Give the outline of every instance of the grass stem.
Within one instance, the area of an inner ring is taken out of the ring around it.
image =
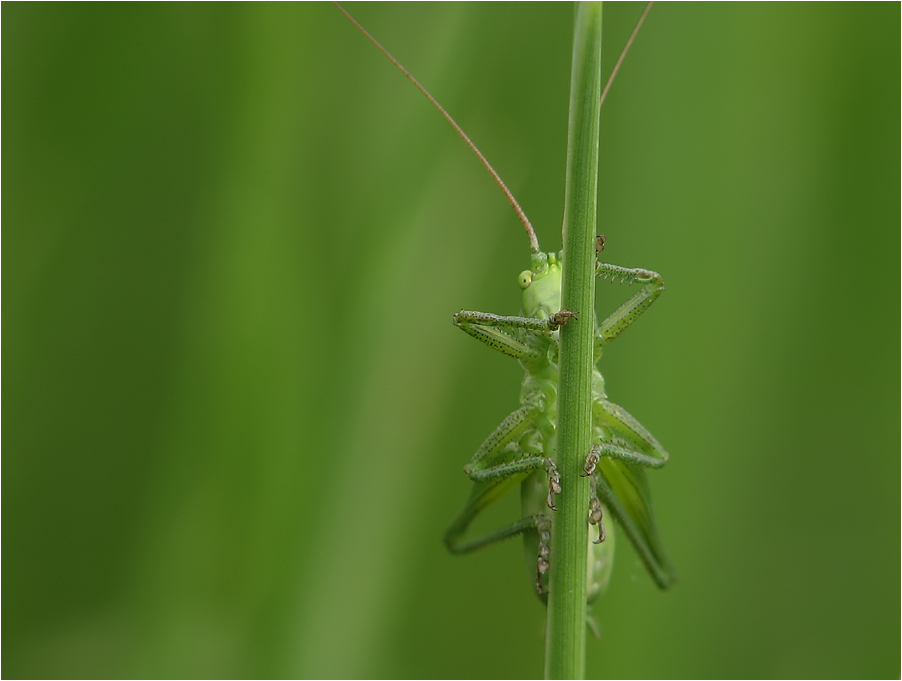
[[[564,233],[563,307],[579,314],[579,320],[572,320],[561,331],[560,389],[558,399],[558,467],[564,483],[552,531],[551,573],[546,644],[546,679],[582,679],[585,672],[586,610],[588,532],[587,526],[589,481],[579,475],[590,446],[591,424],[591,375],[594,335],[594,273],[600,117],[602,8],[600,2],[584,2],[577,5],[574,35],[568,139]]]

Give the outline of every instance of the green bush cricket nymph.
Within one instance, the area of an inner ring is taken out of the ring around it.
[[[554,497],[568,481],[562,480],[555,463],[560,350],[559,328],[568,323],[588,323],[594,315],[577,313],[561,308],[563,253],[542,252],[530,222],[502,180],[466,134],[419,82],[340,6],[351,21],[414,83],[460,134],[491,174],[510,202],[528,234],[531,252],[531,266],[517,277],[522,293],[522,315],[510,316],[463,310],[453,316],[454,325],[495,350],[519,360],[525,372],[521,390],[521,407],[509,414],[481,445],[464,469],[474,484],[468,501],[445,533],[444,541],[451,553],[466,553],[515,535],[523,535],[525,551],[538,595],[545,601],[548,587],[546,572],[554,557],[549,553]],[[586,456],[583,475],[591,479],[588,524],[597,528],[589,537],[587,602],[591,603],[607,586],[613,563],[613,534],[609,526],[606,533],[602,518],[612,515],[629,538],[656,584],[667,589],[675,578],[654,523],[645,469],[663,467],[669,456],[654,436],[623,408],[608,400],[602,374],[593,366],[592,383],[592,445]],[[639,284],[639,290],[600,323],[595,322],[594,358],[596,366],[607,343],[615,339],[657,299],[664,289],[662,277],[649,270],[612,265],[597,260],[595,268],[596,278]],[[468,529],[477,516],[519,484],[521,489],[521,518],[510,525],[474,538],[468,537]],[[602,95],[602,102],[624,57],[649,10],[649,3],[621,54]],[[596,254],[603,253],[606,237],[596,237]]]

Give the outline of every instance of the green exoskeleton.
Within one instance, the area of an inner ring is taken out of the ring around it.
[[[525,534],[527,551],[536,565],[536,588],[541,596],[546,592],[545,574],[549,559],[548,543],[551,520],[544,506],[554,511],[554,496],[563,484],[555,466],[558,370],[559,364],[559,328],[576,315],[561,308],[561,255],[534,250],[531,269],[520,274],[517,281],[523,290],[523,316],[503,316],[463,310],[454,316],[456,326],[494,349],[519,360],[526,371],[521,390],[521,407],[509,415],[482,444],[464,470],[474,482],[470,499],[444,536],[450,551],[463,554],[512,535]],[[594,441],[585,461],[584,474],[593,480],[588,523],[597,526],[597,538],[593,538],[587,567],[590,601],[604,589],[611,572],[613,547],[610,527],[606,536],[602,517],[609,511],[624,529],[658,585],[666,589],[674,578],[654,523],[644,468],[664,466],[669,456],[654,436],[623,408],[607,400],[602,374],[595,368],[592,375]],[[596,327],[595,356],[596,363],[606,345],[630,325],[664,290],[662,278],[654,272],[597,262],[596,276],[641,284],[641,289]],[[509,526],[471,540],[464,536],[478,513],[520,483],[522,518]],[[603,236],[597,242],[603,247]]]
[[[342,9],[352,22],[430,99],[474,151],[504,192],[525,227],[531,246],[531,266],[516,278],[522,293],[522,315],[506,316],[463,310],[453,316],[454,325],[488,346],[519,361],[524,369],[519,408],[507,416],[482,444],[464,469],[473,483],[470,497],[445,534],[444,541],[452,553],[466,553],[512,536],[523,535],[526,554],[538,595],[545,600],[548,587],[546,572],[554,557],[549,555],[554,498],[569,481],[561,479],[556,466],[558,390],[560,353],[559,328],[568,323],[593,323],[593,313],[578,314],[562,308],[562,253],[543,253],[531,224],[499,176],[447,112],[379,43]],[[610,577],[613,557],[613,535],[610,525],[605,532],[603,517],[613,516],[625,532],[658,586],[666,589],[675,579],[654,523],[645,469],[663,467],[669,456],[654,436],[623,408],[608,400],[602,375],[595,367],[592,376],[592,430],[594,443],[586,455],[583,475],[591,478],[588,524],[596,529],[590,533],[587,569],[589,603],[603,591]],[[595,327],[594,357],[596,366],[607,343],[615,339],[651,305],[665,289],[661,276],[649,270],[616,266],[597,260],[595,276],[641,286],[627,301]],[[507,526],[472,539],[466,535],[476,516],[519,485],[521,490],[521,518]],[[646,8],[609,79],[602,100],[648,10]],[[605,237],[596,237],[597,255],[604,251]]]

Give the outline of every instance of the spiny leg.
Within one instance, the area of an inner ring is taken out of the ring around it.
[[[556,510],[553,501],[553,494],[560,494],[560,477],[553,459],[540,456],[531,456],[520,448],[518,443],[534,426],[536,411],[534,407],[525,406],[511,413],[485,440],[463,470],[475,482],[489,484],[483,496],[491,491],[492,483],[497,484],[524,473],[528,473],[538,469],[544,469],[549,479],[549,490],[547,500],[549,508]],[[499,495],[491,495],[490,503]],[[476,486],[474,492],[483,488]]]
[[[594,473],[602,457],[618,460],[630,465],[647,466],[651,468],[659,468],[666,463],[666,459],[659,459],[639,451],[634,445],[627,441],[618,439],[616,444],[612,442],[602,442],[592,445],[586,458],[581,476],[590,478],[591,486],[589,494],[589,525],[598,525],[598,539],[591,543],[599,544],[605,540],[603,517],[603,509],[598,497],[598,485]]]
[[[522,450],[519,443],[534,428],[535,408],[523,407],[508,416],[482,444],[464,470],[474,482],[470,497],[461,512],[446,532],[445,542],[450,551],[457,553],[469,551],[510,535],[497,537],[493,535],[465,542],[463,538],[470,525],[479,513],[505,495],[531,472],[540,469],[545,471],[549,480],[548,505],[554,510],[553,495],[561,492],[560,476],[552,459],[533,455]]]
[[[676,578],[658,533],[652,510],[651,496],[645,472],[646,468],[663,466],[667,459],[667,453],[650,433],[622,408],[604,400],[597,400],[593,407],[593,421],[602,438],[591,448],[584,465],[585,475],[592,475],[592,496],[597,496],[600,504],[616,518],[660,588],[668,588]],[[614,431],[618,431],[625,437],[615,437]]]
[[[614,459],[618,459],[648,467],[655,468],[662,467],[667,461],[646,454],[636,449],[629,442],[623,441],[618,444],[608,442],[592,445],[585,461],[584,470],[580,477],[591,476],[602,456]]]
[[[538,469],[544,469],[549,479],[549,488],[547,498],[547,505],[552,510],[557,510],[553,502],[553,495],[561,493],[560,476],[553,458],[545,457],[526,457],[517,460],[475,470],[465,465],[465,471],[474,482],[488,482],[508,479],[523,473],[528,473]],[[504,448],[509,452],[515,454],[522,454],[522,451],[511,443]]]
[[[504,446],[513,441],[518,440],[530,430],[534,428],[536,412],[534,407],[524,406],[509,414],[482,443],[464,469],[469,474],[469,470],[478,470],[491,466],[498,456]]]
[[[471,552],[505,539],[536,529],[537,524],[536,517],[528,516],[509,525],[487,533],[476,538],[464,541],[456,537],[453,541],[448,539],[451,529],[446,535],[445,542],[450,552],[457,554],[463,554]]]
[[[600,449],[597,454],[620,459],[649,467],[656,468],[663,466],[669,460],[669,454],[657,440],[651,432],[621,406],[603,399],[598,399],[593,404],[593,421],[596,426],[605,425],[610,427],[622,434],[629,442],[617,443],[603,442],[595,446]]]
[[[456,325],[472,324],[484,326],[517,329],[522,329],[534,332],[542,332],[553,331],[564,325],[569,318],[576,318],[576,313],[563,309],[547,318],[540,318],[516,316],[505,316],[481,312],[463,310],[454,315],[454,321]]]
[[[542,583],[543,578],[550,565],[551,519],[545,514],[533,514],[525,517],[507,526],[486,534],[476,539],[461,543],[451,550],[455,553],[466,553],[520,534],[535,532],[537,537],[536,560],[536,572],[535,585],[539,594],[546,594],[547,591]]]
[[[462,541],[458,539],[451,541],[446,533],[446,544],[450,552],[457,554],[465,554],[506,539],[533,531],[537,532],[538,544],[536,562],[536,587],[540,594],[547,593],[541,581],[549,566],[551,531],[551,520],[546,515],[537,514],[525,517],[509,525],[467,541]]]
[[[564,309],[545,319],[515,316],[503,316],[490,313],[463,310],[454,315],[454,324],[470,335],[496,350],[516,359],[522,359],[534,353],[520,339],[519,334],[524,332],[545,334],[556,330],[562,326],[571,318],[575,318],[576,314],[568,310]]]
[[[632,296],[600,324],[597,334],[595,344],[597,352],[607,342],[615,338],[644,312],[658,297],[664,290],[664,283],[662,277],[657,273],[639,268],[626,268],[605,263],[596,262],[596,277],[606,279],[617,280],[643,284],[643,287]]]
[[[597,444],[592,445],[584,463],[584,471],[580,476],[585,477],[590,477],[590,497],[589,524],[598,525],[599,531],[599,538],[592,543],[602,543],[605,539],[605,533],[603,523],[603,507],[598,497],[598,485],[595,473],[598,465],[602,457],[622,462],[629,468],[635,465],[651,467],[658,467],[663,466],[666,460],[655,458],[640,451],[627,441],[621,441],[617,444],[603,441]]]
[[[654,436],[622,407],[600,398],[593,405],[593,423],[601,434],[601,440],[591,447],[584,465],[584,476],[591,476],[590,523],[599,525],[599,542],[605,538],[601,525],[602,505],[616,517],[659,586],[666,589],[673,581],[674,575],[658,534],[651,508],[651,499],[644,469],[661,467],[667,462],[668,454]]]

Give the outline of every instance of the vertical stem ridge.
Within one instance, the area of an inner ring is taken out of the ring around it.
[[[551,573],[546,644],[546,678],[581,679],[585,672],[586,607],[589,481],[579,476],[590,446],[591,426],[591,385],[594,326],[594,273],[599,143],[601,79],[601,3],[585,2],[577,5],[572,64],[564,227],[563,306],[579,314],[579,321],[571,320],[561,331],[561,354],[558,414],[558,468],[561,474],[563,490],[559,496],[559,511],[555,514],[551,552]]]

